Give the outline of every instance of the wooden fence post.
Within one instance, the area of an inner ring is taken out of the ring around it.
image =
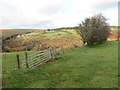
[[[56,58],[54,57],[53,48],[51,46],[50,49],[51,59],[52,59]]]
[[[59,48],[61,49],[61,54],[64,54],[63,47]]]
[[[26,68],[29,68],[28,61],[28,57],[27,52],[25,52],[26,62]]]
[[[57,55],[56,56],[57,53],[56,48],[54,48],[54,52],[55,58]]]
[[[52,58],[52,50],[50,46],[49,51],[50,49],[51,60]]]
[[[63,54],[65,53],[64,50],[63,46],[62,48]]]
[[[19,55],[17,55],[17,66],[20,70],[20,64]]]
[[[55,57],[55,48],[52,47],[53,55],[53,60]]]

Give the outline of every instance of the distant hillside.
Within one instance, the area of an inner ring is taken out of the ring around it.
[[[2,38],[4,39],[11,36],[19,34],[21,34],[29,32],[38,31],[47,31],[49,29],[0,29],[0,32],[2,32]]]
[[[49,30],[61,30],[66,29],[64,30],[71,29],[75,29],[79,27],[77,26],[75,27],[64,27],[51,29]],[[118,26],[110,26],[111,30],[118,30]]]
[[[0,31],[7,31],[5,30],[9,31],[13,30],[11,31],[15,30],[18,31],[21,30],[30,31],[34,31],[38,30],[36,31],[40,30],[44,31],[42,30],[49,30],[47,29],[0,29]]]

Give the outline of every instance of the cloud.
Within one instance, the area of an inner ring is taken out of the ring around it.
[[[53,28],[60,27],[75,26],[77,25],[83,20],[87,17],[90,17],[94,15],[94,14],[103,13],[106,17],[110,19],[109,21],[110,25],[117,25],[118,18],[117,15],[117,4],[118,0],[79,0],[1,0],[0,3],[1,12],[0,17],[2,21],[0,23],[1,27],[0,28]]]
[[[113,9],[109,9],[105,11],[103,11],[104,14],[103,15],[107,17],[109,19],[108,22],[110,25],[118,25],[118,8],[111,8]]]

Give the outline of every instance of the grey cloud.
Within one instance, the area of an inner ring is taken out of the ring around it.
[[[16,29],[32,29],[30,28],[38,29],[42,29],[55,28],[57,26],[54,26],[52,22],[49,20],[47,21],[39,22],[36,24],[23,24],[19,25],[21,24],[12,25],[10,26],[10,24],[6,25],[5,26],[9,28],[9,27]]]
[[[20,3],[20,5],[17,1],[17,0],[9,0],[5,2],[2,2],[0,7],[2,8],[2,13],[0,16],[1,19],[2,17],[2,21],[1,25],[4,27],[11,28],[49,28],[64,27],[68,25],[69,26],[75,25],[75,23],[80,22],[83,18],[83,17],[85,18],[90,16],[93,15],[94,12],[97,12],[96,8],[97,9],[101,9],[99,10],[106,12],[107,10],[105,9],[108,9],[113,10],[110,8],[112,8],[116,7],[117,3],[118,2],[115,2],[107,0],[99,2],[100,1],[95,0],[96,2],[94,3],[91,1],[94,5],[93,5],[90,3],[91,8],[84,5],[87,1],[84,0],[82,4],[82,0],[61,0],[63,1],[58,0],[59,2],[56,1],[57,0],[50,0],[56,3],[53,3],[51,2],[47,3],[44,1],[45,6],[42,4],[40,0],[22,0],[18,0]],[[112,13],[114,11],[112,11],[108,13]],[[27,2],[22,2],[25,1]],[[75,17],[77,16],[78,18]],[[49,0],[45,0],[47,1]],[[107,16],[109,16],[108,14]],[[111,16],[110,18],[112,18]],[[14,2],[11,2],[12,1]],[[92,11],[93,10],[95,11]]]
[[[118,2],[112,1],[114,2],[105,2],[95,3],[93,6],[93,8],[99,9],[103,9],[101,10],[105,9],[114,8],[118,6]]]
[[[44,13],[45,15],[49,15],[58,13],[59,11],[63,6],[61,3],[60,5],[58,5],[47,7],[43,8],[43,10],[40,10],[40,14],[41,12]]]

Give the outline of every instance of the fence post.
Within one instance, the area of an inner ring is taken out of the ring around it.
[[[50,49],[51,59],[55,59],[54,58],[53,48],[51,46]]]
[[[64,54],[63,47],[59,48],[61,49],[61,54]]]
[[[54,48],[54,52],[55,58],[57,55],[56,56],[57,53],[56,48]]]
[[[19,55],[17,55],[17,66],[20,70],[20,64]]]
[[[26,68],[29,68],[28,61],[28,57],[27,52],[25,52],[26,62]]]
[[[65,53],[64,50],[63,46],[62,49],[63,55]]]
[[[52,58],[52,51],[51,47],[49,48],[50,50],[51,60]]]
[[[55,57],[55,48],[52,47],[53,53],[53,60]]]

